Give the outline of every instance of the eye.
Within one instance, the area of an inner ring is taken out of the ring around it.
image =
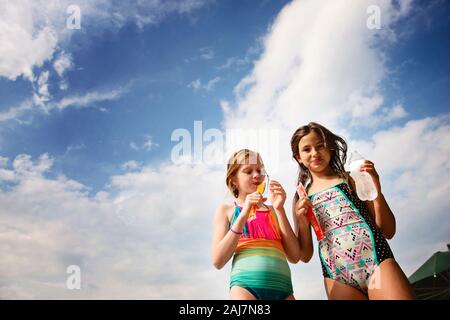
[[[257,170],[257,174],[261,176],[266,174],[265,169],[263,168],[261,168]]]
[[[301,151],[305,152],[309,152],[310,150],[310,148],[308,147],[305,148]]]

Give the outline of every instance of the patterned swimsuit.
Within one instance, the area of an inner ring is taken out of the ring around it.
[[[355,195],[344,181],[336,185],[309,196],[312,203],[314,212],[324,233],[324,238],[319,241],[319,251],[323,274],[326,277],[354,287],[367,294],[370,277],[378,265],[383,261],[394,257],[386,240],[370,217],[367,205]]]
[[[257,210],[254,217],[248,219],[245,224],[243,232],[238,242],[234,257],[233,258],[230,284],[230,288],[236,285],[244,288],[251,293],[258,299],[265,300],[272,300],[285,299],[293,293],[290,268],[287,262],[283,246],[277,219],[274,213],[270,210]],[[241,208],[237,204],[230,224],[231,227],[241,211]]]

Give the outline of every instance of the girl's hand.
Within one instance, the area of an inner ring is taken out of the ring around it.
[[[244,202],[243,211],[250,212],[250,209],[254,206],[258,208],[259,207],[263,204],[266,199],[262,197],[262,195],[256,191],[255,192],[247,195]]]
[[[307,209],[312,206],[311,202],[309,198],[305,197],[306,198],[299,199],[296,204],[295,207],[295,214],[298,219],[308,221],[307,216],[306,218]]]
[[[274,180],[271,180],[269,184],[269,196],[270,202],[271,202],[274,209],[281,209],[284,205],[286,198],[286,194],[283,188],[280,183]]]
[[[373,180],[377,190],[379,196],[380,194],[381,196],[381,185],[380,181],[379,176],[374,166],[374,163],[368,160],[365,160],[363,164],[360,168],[360,171],[364,171],[368,173],[369,173]]]

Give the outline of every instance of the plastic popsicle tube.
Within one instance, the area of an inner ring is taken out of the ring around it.
[[[264,192],[266,187],[266,182],[264,179],[264,181],[260,183],[257,187],[257,192],[261,194],[261,196]],[[248,217],[250,218],[254,216],[256,213],[256,207],[254,206],[252,206]]]
[[[312,226],[317,238],[319,241],[323,239],[324,238],[324,234],[316,217],[313,212],[312,208],[308,207],[306,214],[306,215]],[[300,199],[306,198],[307,196],[305,188],[300,182],[296,189]]]

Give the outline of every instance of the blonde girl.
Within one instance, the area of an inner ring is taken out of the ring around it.
[[[265,178],[264,164],[259,154],[246,148],[232,154],[227,167],[226,184],[235,199],[234,203],[221,205],[217,208],[214,223],[214,229],[212,245],[212,262],[216,268],[220,269],[233,257],[230,281],[230,299],[241,299],[250,300],[261,299],[265,300],[294,299],[290,268],[287,261],[294,263],[298,262],[300,255],[298,242],[286,216],[284,206],[286,194],[279,182],[272,180],[269,185],[269,196],[272,207],[264,204],[265,199],[257,191],[257,187]]]

